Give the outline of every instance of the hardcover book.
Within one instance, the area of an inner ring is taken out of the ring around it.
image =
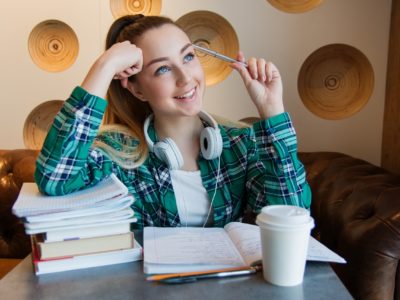
[[[116,250],[127,249],[134,247],[134,236],[132,232],[129,233],[114,235],[103,236],[57,242],[45,242],[41,240],[41,236],[32,235],[32,242],[40,259],[45,259],[66,257],[70,256],[86,254],[103,252]]]
[[[34,247],[31,255],[35,274],[38,275],[59,272],[88,268],[125,263],[135,261],[142,260],[143,254],[141,245],[135,240],[135,246],[129,249],[104,252],[92,254],[71,256],[58,259],[40,260],[38,254]]]

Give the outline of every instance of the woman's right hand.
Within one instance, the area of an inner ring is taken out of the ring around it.
[[[123,41],[125,42],[116,43],[104,52],[95,62],[81,85],[85,90],[94,95],[104,98],[110,83],[112,79],[120,79],[122,87],[126,87],[128,82],[128,78],[133,75],[138,73],[142,70],[143,60],[142,50],[128,41]]]
[[[133,44],[128,41],[123,42],[115,44],[107,50],[104,54],[106,58],[109,57],[111,61],[114,61],[115,72],[113,78],[121,80],[121,85],[126,88],[129,77],[138,73],[142,70],[143,63],[143,59],[142,50]]]

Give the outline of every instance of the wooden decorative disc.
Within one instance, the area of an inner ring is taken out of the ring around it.
[[[291,13],[302,13],[313,9],[321,4],[323,0],[267,0],[271,5],[280,10],[284,12]]]
[[[42,148],[43,143],[56,115],[59,111],[64,103],[64,101],[60,100],[51,100],[40,104],[32,110],[26,119],[24,124],[23,133],[23,140],[26,148],[30,149],[39,150]]]
[[[176,22],[187,34],[192,42],[198,45],[221,53],[232,58],[236,58],[239,48],[239,42],[235,30],[227,20],[221,16],[213,12],[207,11],[194,11],[180,17]],[[198,52],[197,53],[204,70],[206,78],[206,85],[209,86],[223,81],[232,71],[228,63],[214,57]]]
[[[305,106],[312,112],[321,118],[333,120],[342,119],[350,116],[361,110],[368,101],[374,86],[374,75],[372,66],[366,56],[359,50],[351,46],[343,44],[331,44],[319,48],[306,59],[301,68],[298,77],[298,90],[301,98]]]
[[[70,67],[76,60],[79,50],[79,45],[77,37],[75,33],[69,25],[57,20],[47,20],[40,23],[34,27],[29,36],[28,45],[29,52],[33,62],[43,70],[51,72],[60,72]]]
[[[116,19],[123,16],[132,14],[155,15],[159,15],[161,11],[161,0],[110,0],[110,8],[113,16]]]

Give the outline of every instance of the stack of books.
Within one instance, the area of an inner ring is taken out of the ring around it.
[[[47,196],[40,193],[35,183],[24,183],[17,199],[12,208],[14,214],[23,220],[26,233],[31,236],[32,246],[32,259],[34,270],[37,275],[42,274],[100,266],[129,262],[142,259],[142,246],[134,239],[134,234],[130,229],[130,224],[137,221],[131,206],[134,201],[134,197],[128,193],[128,188],[113,174],[96,185],[86,189],[63,196]]]

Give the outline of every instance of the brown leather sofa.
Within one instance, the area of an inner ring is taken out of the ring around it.
[[[349,290],[356,299],[400,299],[400,177],[389,173],[383,169],[361,160],[340,153],[324,152],[300,153],[300,158],[306,167],[308,179],[313,193],[311,212],[317,224],[312,234],[348,261],[346,265],[334,264],[333,268]],[[29,150],[0,150],[0,265],[7,267],[15,265],[15,260],[25,257],[30,251],[29,240],[17,218],[11,214],[11,209],[23,182],[32,182],[37,151]],[[8,263],[10,258],[14,259],[13,263]]]
[[[19,221],[11,212],[11,208],[17,197],[23,182],[33,182],[34,178],[33,173],[34,173],[37,151],[31,150],[24,150],[0,150],[0,279],[11,269],[30,253],[30,241],[28,237],[25,233],[22,225]]]

